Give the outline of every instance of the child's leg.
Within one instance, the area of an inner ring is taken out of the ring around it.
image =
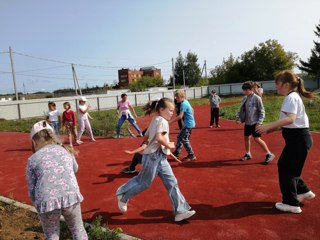
[[[250,136],[244,136],[244,140],[246,153],[250,153],[251,146],[250,141]]]
[[[257,142],[261,148],[262,148],[265,153],[270,153],[270,152],[265,142],[259,137],[254,137],[255,142]]]
[[[192,132],[192,129],[188,128],[185,128],[185,130],[183,136],[181,136],[182,143],[186,150],[189,155],[194,155],[194,153],[191,145],[189,140]]]
[[[129,167],[130,170],[135,170],[135,168],[140,162],[141,164],[142,157],[143,155],[139,153],[135,153],[135,154]]]
[[[160,150],[159,150],[152,154],[143,155],[142,162],[142,169],[138,175],[132,178],[126,183],[117,189],[119,190],[116,191],[116,195],[122,195],[121,201],[126,202],[131,198],[146,189],[149,188],[157,173],[157,168],[160,160],[159,155]]]
[[[74,141],[76,142],[78,138],[77,137],[77,128],[78,127],[74,126],[70,129],[72,129],[72,136],[74,137]]]
[[[79,123],[79,129],[80,127],[77,140],[81,140],[81,138],[85,129],[85,121],[84,120],[80,120]]]
[[[64,217],[68,226],[70,231],[72,234],[73,239],[86,240],[88,239],[88,237],[85,229],[83,223],[81,214],[81,210],[80,203],[78,203],[66,209],[62,209],[62,214]]]
[[[158,170],[158,174],[166,188],[170,198],[173,210],[174,210],[174,215],[178,214],[179,213],[183,213],[191,209],[191,208],[180,191],[176,177],[174,175],[170,165],[167,160],[165,156],[163,155],[162,159],[159,164]]]
[[[210,111],[210,126],[212,126],[214,122],[214,110],[211,106]]]
[[[140,135],[142,132],[136,122],[135,119],[133,119],[129,114],[128,119],[128,120],[130,123],[136,130]]]
[[[88,131],[90,135],[91,139],[95,139],[94,138],[92,130],[91,125],[89,120],[86,120],[84,121],[85,127]]]
[[[217,127],[219,124],[219,108],[215,108],[214,110],[215,110],[214,116],[216,125]]]
[[[126,116],[124,115],[122,115],[121,118],[118,119],[118,122],[116,132],[117,136],[120,136],[120,133],[121,127],[125,121],[126,120]]]
[[[62,210],[58,209],[50,212],[39,214],[39,216],[43,230],[45,236],[45,240],[46,239],[58,240],[60,235],[60,221],[61,211]]]

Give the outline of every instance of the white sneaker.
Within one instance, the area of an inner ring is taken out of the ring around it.
[[[95,142],[97,141],[93,138],[92,140],[91,138],[91,142]]]
[[[306,199],[309,200],[315,198],[316,195],[311,191],[301,194],[298,194],[297,197],[298,201],[300,202]]]
[[[302,212],[301,208],[297,206],[293,206],[286,204],[285,204],[281,202],[277,202],[275,205],[276,208],[281,211],[286,212],[296,213],[297,214]]]
[[[76,143],[80,145],[81,144],[84,142],[80,140],[76,140]]]
[[[117,195],[118,207],[121,212],[127,212],[127,203],[125,203],[121,201],[122,197],[122,195]]]
[[[197,212],[193,210],[189,210],[191,211],[187,211],[183,213],[180,213],[176,214],[174,221],[177,222],[187,219],[194,215]]]

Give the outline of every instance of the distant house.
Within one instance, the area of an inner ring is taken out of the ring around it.
[[[149,67],[145,67],[141,68],[138,70],[131,70],[127,68],[123,68],[119,70],[118,71],[118,77],[119,81],[118,85],[124,87],[128,86],[130,83],[134,82],[140,78],[144,76],[157,77],[161,78],[161,70],[156,68],[153,66]]]

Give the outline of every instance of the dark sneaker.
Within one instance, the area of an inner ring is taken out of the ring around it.
[[[239,160],[244,161],[251,159],[253,157],[249,154],[247,153]]]
[[[276,156],[272,153],[268,153],[267,155],[266,153],[266,158],[264,162],[265,165],[269,164],[275,157]]]
[[[192,161],[196,160],[196,156],[193,154],[187,154],[189,155],[181,160],[184,161]]]
[[[135,169],[131,170],[128,166],[126,169],[125,167],[122,171],[122,173],[128,174],[132,174],[136,172],[136,170]]]

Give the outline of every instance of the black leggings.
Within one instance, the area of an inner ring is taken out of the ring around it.
[[[283,199],[283,203],[288,204],[294,206],[299,206],[299,202],[297,199],[297,194],[302,194],[308,192],[310,190],[301,177],[302,170],[309,151],[312,145],[312,139],[310,134],[309,129],[291,129],[285,128],[282,130],[282,134],[285,141],[285,146],[280,156],[278,163],[278,170],[280,187]]]

